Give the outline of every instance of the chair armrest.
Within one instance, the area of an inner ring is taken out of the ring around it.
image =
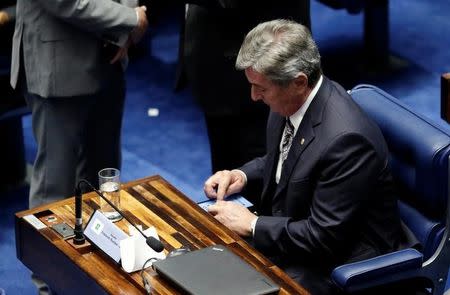
[[[423,254],[413,248],[409,248],[369,259],[340,266],[334,269],[331,275],[333,282],[342,289],[348,292],[352,292],[372,287],[406,278],[415,271],[421,269],[423,261]]]

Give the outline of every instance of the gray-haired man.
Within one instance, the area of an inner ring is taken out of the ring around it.
[[[339,264],[360,260],[396,250],[402,247],[403,238],[388,160],[388,151],[380,130],[361,110],[352,100],[343,88],[322,74],[319,51],[307,28],[292,21],[276,20],[260,24],[248,33],[241,47],[236,64],[237,69],[244,70],[251,87],[252,100],[261,100],[271,108],[267,129],[267,150],[265,156],[253,160],[236,170],[217,172],[206,181],[204,189],[207,196],[219,201],[208,209],[218,220],[242,236],[251,237],[254,246],[265,254],[313,294],[328,294],[335,291],[329,279],[330,271]],[[236,203],[224,201],[227,195],[243,191],[248,186],[254,185],[262,181],[262,196],[253,196],[259,216]]]

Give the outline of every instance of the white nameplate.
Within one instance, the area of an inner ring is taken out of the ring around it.
[[[99,211],[97,209],[91,217],[84,230],[84,234],[89,240],[103,251],[114,260],[119,264],[120,258],[120,241],[128,237],[128,235],[112,222],[103,214]]]
[[[43,222],[39,220],[36,216],[32,215],[27,215],[22,218],[24,219],[30,224],[38,230],[40,230],[47,227]]]

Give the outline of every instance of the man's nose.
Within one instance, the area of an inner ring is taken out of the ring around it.
[[[251,87],[251,96],[252,100],[256,102],[256,101],[261,100],[261,94],[256,91],[254,87]]]

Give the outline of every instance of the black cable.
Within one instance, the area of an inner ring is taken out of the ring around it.
[[[81,184],[85,184],[91,189],[105,201],[117,212],[131,224],[146,240],[147,245],[155,251],[157,252],[161,252],[164,250],[164,246],[159,240],[152,236],[146,236],[141,229],[136,226],[128,217],[109,200],[98,190],[88,181],[82,178],[77,184],[75,191],[76,201],[76,213],[78,212],[79,216],[76,216],[76,223],[75,234],[79,234],[81,236],[82,232],[81,223],[82,223],[81,214],[81,208],[82,204],[81,200],[82,196],[81,191]],[[82,242],[80,239],[80,244],[84,243],[84,236]],[[80,225],[77,227],[78,222]]]
[[[146,267],[149,262],[157,261],[158,260],[156,257],[152,257],[148,259],[147,259],[143,265],[140,273],[142,280],[142,282],[147,293],[147,294],[151,294],[151,290],[152,288],[150,283],[144,276],[144,271]]]

